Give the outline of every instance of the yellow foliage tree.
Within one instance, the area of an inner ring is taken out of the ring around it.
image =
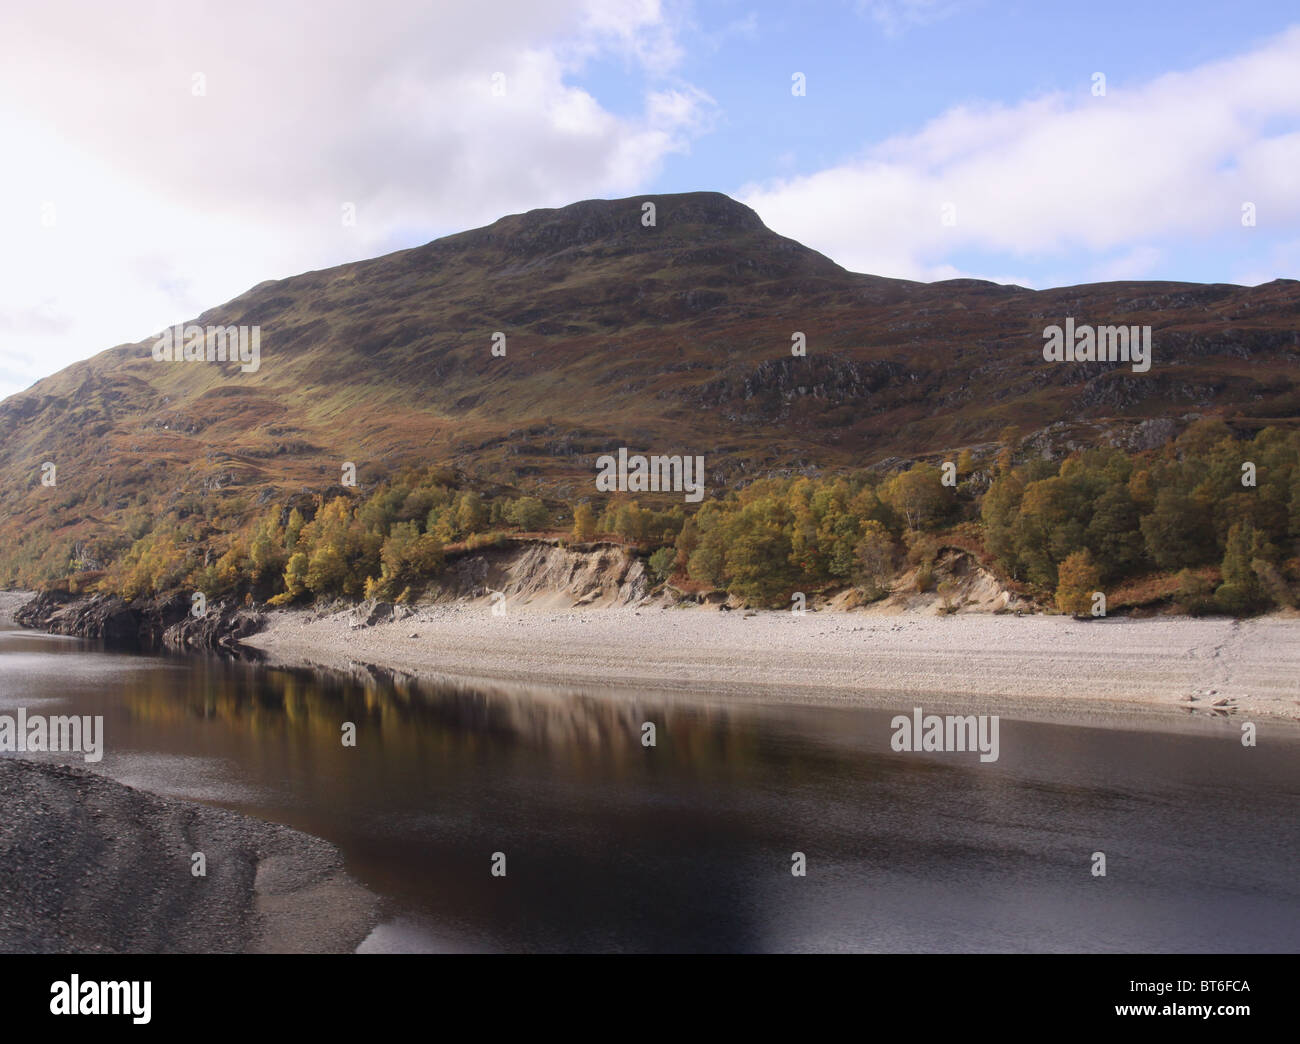
[[[1058,571],[1058,584],[1055,597],[1057,608],[1064,613],[1070,613],[1076,616],[1090,615],[1094,594],[1100,587],[1100,573],[1087,550],[1072,552],[1060,565]]]
[[[587,503],[582,503],[577,505],[574,511],[573,540],[578,543],[586,543],[594,540],[596,529],[596,518],[592,507]]]

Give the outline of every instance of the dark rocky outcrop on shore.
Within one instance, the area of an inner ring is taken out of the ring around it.
[[[0,788],[6,813],[0,819],[0,953],[52,953],[353,952],[377,922],[378,899],[346,874],[340,853],[328,842],[291,829],[223,810],[145,793],[84,770],[4,756],[0,761]],[[203,853],[205,876],[194,874],[195,853]]]
[[[191,600],[182,593],[155,599],[144,599],[128,602],[118,597],[100,594],[80,596],[57,590],[49,590],[40,593],[12,614],[19,626],[58,634],[102,640],[113,645],[219,650],[245,656],[239,640],[260,630],[264,619],[259,612],[223,603],[212,604],[202,616],[191,616]]]

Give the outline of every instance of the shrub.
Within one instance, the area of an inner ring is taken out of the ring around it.
[[[915,590],[918,592],[924,592],[929,590],[933,583],[934,577],[934,568],[932,559],[923,562],[916,568],[915,579]]]
[[[1188,569],[1183,569],[1177,576],[1178,585],[1173,598],[1175,603],[1191,616],[1200,616],[1213,612],[1216,608],[1214,600],[1212,583]]]
[[[1214,604],[1220,611],[1233,616],[1242,616],[1249,615],[1262,607],[1258,591],[1247,585],[1229,582],[1219,586],[1214,595]]]
[[[938,585],[937,590],[942,602],[942,608],[944,612],[950,614],[956,612],[957,608],[955,601],[957,590],[957,586],[955,582],[950,579],[946,579]]]
[[[675,549],[668,547],[662,547],[654,552],[649,558],[649,569],[652,575],[656,580],[661,582],[667,579],[672,573],[676,557]]]

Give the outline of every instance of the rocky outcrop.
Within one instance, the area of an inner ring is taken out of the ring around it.
[[[40,592],[12,615],[20,626],[56,634],[102,640],[112,645],[153,647],[160,646],[177,649],[222,649],[232,652],[240,652],[238,641],[260,629],[263,619],[259,613],[223,604],[211,605],[201,617],[192,616],[190,598],[181,592],[155,599],[141,599],[131,602],[111,595],[75,595],[59,589]]]
[[[103,640],[115,644],[139,644],[142,638],[144,615],[143,606],[130,604],[118,597],[105,595],[77,596],[61,590],[42,591],[14,613],[14,619],[21,626],[58,634]],[[166,607],[154,605],[152,615],[166,614]]]
[[[413,614],[415,610],[410,605],[396,605],[392,603],[372,599],[364,602],[352,610],[351,630],[358,630],[372,627],[378,624],[402,620]]]
[[[247,650],[240,644],[240,640],[258,632],[264,624],[264,616],[257,611],[220,604],[198,617],[188,615],[165,629],[160,641],[166,647],[178,650],[195,649],[218,650],[241,656],[247,656]]]

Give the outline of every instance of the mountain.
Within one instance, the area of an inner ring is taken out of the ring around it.
[[[339,484],[343,462],[354,462],[362,488],[411,463],[451,465],[478,481],[578,498],[594,490],[595,457],[618,450],[704,455],[710,491],[766,473],[833,471],[945,453],[990,441],[1012,424],[1043,452],[1107,442],[1138,448],[1163,442],[1193,415],[1214,414],[1247,431],[1300,418],[1300,281],[1279,280],[1257,287],[1159,282],[1115,282],[1039,291],[972,280],[921,283],[850,273],[820,254],[767,229],[752,210],[718,193],[585,201],[523,214],[394,254],[263,284],[193,320],[198,325],[259,327],[260,367],[154,359],[155,334],[75,364],[0,403],[0,539],[24,545],[26,562],[126,523],[208,493],[229,499],[231,513]],[[1154,362],[1146,373],[1123,363],[1048,362],[1043,359],[1044,329],[1072,318],[1076,324],[1151,326]],[[790,353],[795,332],[806,336],[806,358]],[[56,485],[41,485],[43,463],[56,464]],[[505,357],[491,354],[495,332],[505,334]],[[655,203],[655,224],[642,223],[646,200]]]

